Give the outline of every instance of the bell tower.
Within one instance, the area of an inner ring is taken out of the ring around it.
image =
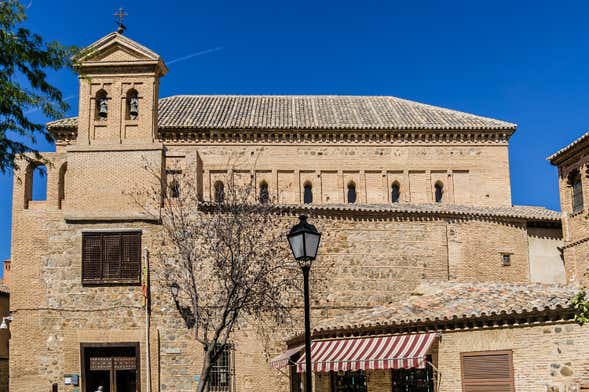
[[[167,69],[159,55],[123,35],[124,28],[107,35],[83,50],[73,61],[79,74],[80,90],[77,141],[66,148],[69,178],[66,220],[75,221],[111,220],[122,219],[145,219],[145,206],[139,208],[132,195],[141,189],[148,189],[159,186],[152,173],[161,173],[163,158],[163,146],[157,139],[158,94],[160,78],[166,74]],[[157,204],[148,210],[157,212]]]
[[[87,47],[74,61],[79,74],[80,84],[78,145],[111,145],[149,143],[154,142],[157,123],[157,114],[159,79],[166,74],[167,68],[158,54],[117,32],[113,32]]]

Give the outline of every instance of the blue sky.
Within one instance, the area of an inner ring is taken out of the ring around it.
[[[559,209],[556,170],[545,161],[546,156],[578,137],[589,125],[586,106],[589,101],[589,32],[586,19],[589,3],[581,1],[402,1],[345,1],[341,0],[255,1],[136,1],[22,0],[29,5],[27,26],[49,39],[55,39],[65,44],[85,46],[115,29],[113,14],[121,5],[129,11],[127,35],[157,52],[169,63],[170,73],[162,80],[160,96],[179,94],[322,94],[391,95],[514,122],[520,125],[510,145],[513,204],[530,204]],[[0,174],[0,260],[10,256],[10,237],[12,177]],[[51,74],[51,79],[70,99],[72,116],[77,113],[77,78],[65,71]],[[53,151],[53,146],[41,143],[40,150]]]

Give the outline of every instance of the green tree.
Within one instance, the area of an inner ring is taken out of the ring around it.
[[[56,42],[47,42],[40,36],[21,26],[26,19],[25,8],[18,0],[0,0],[0,171],[5,172],[17,167],[17,158],[21,158],[25,161],[47,163],[35,148],[37,137],[43,137],[50,142],[54,139],[44,126],[31,120],[29,114],[38,110],[51,119],[62,117],[68,106],[58,88],[48,82],[46,71],[50,69],[57,70],[71,66],[71,57],[76,50],[72,47],[65,47]]]

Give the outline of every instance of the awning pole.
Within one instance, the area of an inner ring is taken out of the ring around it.
[[[436,379],[435,386],[435,392],[439,392],[440,388],[441,373],[436,366],[432,363],[428,361],[426,361],[426,364],[429,364],[432,368],[434,370],[434,374]]]

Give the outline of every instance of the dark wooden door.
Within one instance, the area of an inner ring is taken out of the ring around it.
[[[103,392],[140,392],[138,357],[138,350],[134,347],[83,347],[84,365],[83,374],[84,378],[83,382],[84,392],[96,392],[101,386]]]

